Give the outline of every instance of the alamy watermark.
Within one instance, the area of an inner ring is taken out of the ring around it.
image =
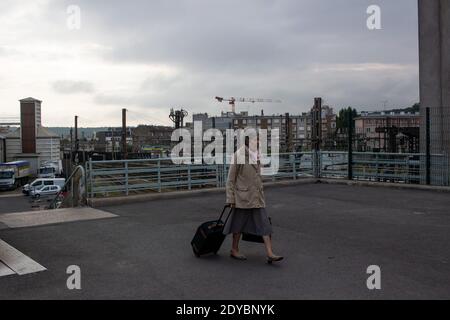
[[[367,8],[366,12],[369,16],[367,19],[366,24],[368,29],[371,30],[380,30],[382,29],[381,20],[381,10],[380,6],[376,5],[371,5]]]
[[[66,273],[70,275],[67,279],[66,284],[67,288],[70,290],[81,290],[81,270],[79,266],[75,265],[71,265],[67,267],[66,272]]]
[[[225,130],[225,140],[221,131],[217,129],[209,129],[203,132],[202,121],[195,121],[193,131],[183,128],[177,129],[173,131],[171,139],[174,142],[180,142],[171,150],[171,159],[174,164],[230,164],[234,163],[239,164],[255,164],[259,161],[261,165],[261,175],[273,175],[277,173],[279,169],[279,129],[272,129],[269,137],[267,129],[262,129],[248,128],[236,130],[230,129]],[[245,158],[249,154],[246,151],[246,138],[248,142],[248,149],[258,156]],[[270,137],[270,156],[268,152],[268,141]],[[205,142],[209,143],[203,148]]]
[[[370,275],[367,280],[366,283],[368,289],[371,290],[381,290],[381,268],[377,265],[372,265],[367,268],[366,273]]]
[[[79,6],[75,5],[69,5],[66,10],[67,15],[66,24],[67,28],[70,30],[80,30],[81,28],[81,10]]]

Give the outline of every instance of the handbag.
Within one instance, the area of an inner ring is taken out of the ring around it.
[[[260,236],[252,234],[247,233],[243,233],[242,236],[242,240],[244,241],[258,243],[264,243],[264,240],[262,236]],[[272,226],[272,222],[270,216],[269,218],[269,222]]]

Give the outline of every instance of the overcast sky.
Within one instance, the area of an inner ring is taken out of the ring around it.
[[[382,109],[384,100],[389,108],[409,106],[418,101],[417,0],[190,0],[67,0],[0,0],[0,117],[19,115],[19,99],[31,96],[43,100],[43,124],[50,126],[70,126],[76,113],[80,118],[80,126],[120,125],[121,107],[128,108],[130,124],[170,124],[168,117],[170,108],[185,108],[189,113],[204,112],[218,114],[229,106],[215,101],[214,96],[267,98],[282,99],[282,104],[237,104],[237,110],[258,114],[263,107],[266,114],[289,112],[295,114],[309,110],[316,95],[337,110],[347,105],[366,110]],[[369,30],[366,25],[367,7],[374,3],[381,7],[382,30]],[[67,27],[68,5],[77,5],[81,11],[81,28],[72,30]]]

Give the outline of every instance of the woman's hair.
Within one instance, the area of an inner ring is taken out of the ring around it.
[[[256,140],[258,143],[258,136],[254,135],[249,135],[251,136],[245,136],[245,146],[247,146],[248,147],[250,143],[251,138],[252,140]]]

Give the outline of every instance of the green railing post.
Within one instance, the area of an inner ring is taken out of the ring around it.
[[[377,153],[375,157],[376,165],[376,181],[380,181],[379,174],[379,157]]]
[[[348,117],[348,176],[348,180],[353,180],[353,116],[351,112],[349,112]]]
[[[220,179],[219,164],[217,164],[215,165],[216,177],[215,175],[216,183],[216,187],[219,188],[221,183]]]
[[[425,181],[426,185],[430,185],[431,183],[431,135],[430,130],[431,126],[430,117],[430,108],[426,106],[425,123],[425,154],[426,152],[425,159]]]
[[[125,159],[125,184],[126,194],[128,197],[129,193],[129,176],[128,167],[128,163]]]
[[[158,160],[158,192],[161,193],[162,191],[161,173],[161,162],[162,161]]]
[[[291,155],[292,164],[293,178],[295,181],[297,178],[296,167],[296,163],[295,158],[296,158],[295,154],[293,155]]]
[[[188,190],[191,190],[191,166],[189,163],[187,167],[188,175]]]
[[[94,197],[93,188],[92,169],[92,158],[89,158],[88,165],[88,180],[89,190],[88,197],[92,198]]]

